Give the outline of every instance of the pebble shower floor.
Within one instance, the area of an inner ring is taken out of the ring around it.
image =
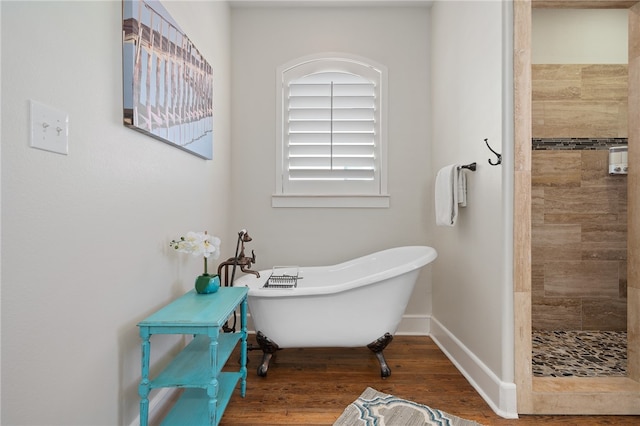
[[[533,376],[538,377],[564,377],[627,376],[627,333],[610,331],[548,331],[534,330],[532,334],[532,358]]]

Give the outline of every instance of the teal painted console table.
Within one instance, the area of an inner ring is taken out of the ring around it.
[[[241,384],[241,396],[245,397],[247,372],[247,331],[246,324],[248,287],[222,287],[214,294],[197,294],[194,289],[141,321],[138,325],[142,342],[142,378],[139,386],[140,404],[140,426],[148,426],[149,394],[151,389],[167,387],[185,388],[183,394],[163,421],[162,425],[218,425],[225,409],[239,380]],[[153,379],[149,379],[150,337],[154,334],[185,334],[194,335],[194,339],[172,360],[168,366]],[[224,333],[221,328],[238,307],[240,307],[241,331],[234,333]],[[238,371],[220,372],[238,343],[241,344],[240,367]]]

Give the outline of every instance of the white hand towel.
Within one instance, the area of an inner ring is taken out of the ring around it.
[[[467,185],[466,174],[463,169],[457,167],[457,177],[458,205],[461,207],[467,207]]]
[[[436,224],[439,226],[454,226],[457,218],[458,210],[458,165],[454,164],[446,166],[439,170],[436,176],[435,191],[435,202]]]

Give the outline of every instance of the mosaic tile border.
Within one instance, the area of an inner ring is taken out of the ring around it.
[[[627,376],[627,333],[614,331],[573,331],[557,330],[553,331],[536,330],[532,331],[532,360],[533,376],[538,377],[570,377]]]
[[[628,138],[532,138],[532,150],[606,150],[613,146],[628,145]]]

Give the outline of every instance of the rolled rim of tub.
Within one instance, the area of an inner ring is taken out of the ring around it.
[[[271,275],[272,269],[259,270],[260,277],[250,274],[245,275],[236,279],[232,286],[244,286],[249,288],[249,296],[266,297],[278,297],[331,294],[342,292],[404,274],[420,268],[434,261],[437,257],[437,252],[433,247],[425,246],[401,246],[380,251],[363,256],[330,266],[298,266],[299,279],[296,288],[264,288],[265,284]],[[327,277],[327,273],[333,277],[328,279],[313,279],[320,277]]]

